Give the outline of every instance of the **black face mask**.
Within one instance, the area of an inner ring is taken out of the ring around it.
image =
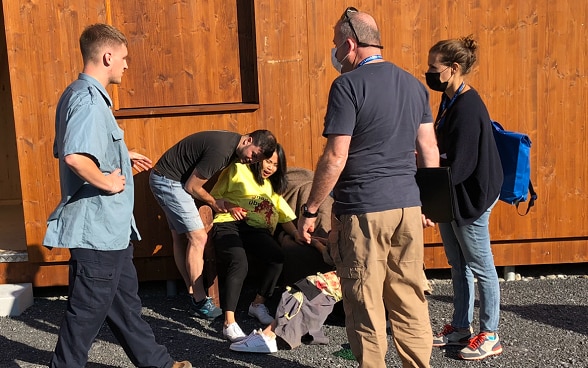
[[[436,91],[441,92],[445,92],[448,86],[448,81],[444,82],[440,82],[440,76],[441,72],[428,72],[430,73],[425,73],[426,81],[427,84],[430,89]]]

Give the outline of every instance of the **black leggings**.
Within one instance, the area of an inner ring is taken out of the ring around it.
[[[282,271],[284,260],[284,255],[279,245],[267,229],[252,228],[243,221],[235,221],[233,222],[219,223],[215,224],[212,233],[212,238],[218,257],[227,267],[224,285],[221,291],[221,308],[225,311],[235,311],[238,303],[244,281],[248,272],[248,265],[247,254],[251,254],[266,264],[257,293],[266,298],[271,297]]]

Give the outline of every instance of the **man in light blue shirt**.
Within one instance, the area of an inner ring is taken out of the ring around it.
[[[118,29],[105,24],[87,26],[80,38],[80,46],[84,63],[83,73],[63,92],[57,107],[55,125],[56,134],[52,153],[58,158],[62,199],[48,220],[48,227],[43,244],[48,247],[70,248],[68,306],[60,329],[57,344],[49,367],[84,367],[87,361],[89,350],[103,323],[107,322],[134,365],[143,367],[192,368],[189,362],[174,362],[165,347],[157,343],[150,327],[141,317],[141,302],[138,296],[138,281],[133,261],[133,247],[129,240],[140,240],[133,216],[134,192],[132,168],[142,172],[152,167],[151,160],[141,154],[129,152],[123,139],[124,133],[118,126],[111,110],[112,102],[105,88],[110,84],[119,84],[127,67],[127,39]]]
[[[129,240],[140,240],[133,216],[134,187],[132,177],[131,159],[123,138],[124,133],[118,126],[110,109],[112,102],[105,88],[94,78],[87,74],[81,73],[76,81],[67,87],[58,104],[55,124],[56,136],[53,148],[53,155],[60,160],[60,182],[62,198],[57,208],[49,218],[47,231],[44,242],[48,246],[72,248],[83,248],[99,250],[117,250],[126,249],[129,245]],[[87,164],[86,170],[96,170],[96,182],[92,183],[83,179],[76,169]],[[148,160],[142,159],[148,166]]]

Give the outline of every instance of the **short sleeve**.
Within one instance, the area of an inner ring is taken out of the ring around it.
[[[63,142],[63,156],[71,154],[87,154],[92,156],[96,159],[99,167],[105,155],[108,145],[107,137],[111,137],[111,132],[107,131],[101,114],[99,114],[93,109],[91,104],[84,104],[72,111],[67,120],[67,124]],[[88,139],[88,137],[94,137],[94,139]]]
[[[276,202],[277,200],[277,206],[279,213],[279,217],[278,222],[280,223],[284,223],[292,221],[296,219],[296,215],[288,203],[282,196],[276,195],[277,197]]]
[[[356,116],[356,102],[353,97],[351,85],[347,83],[343,83],[344,80],[338,79],[332,85],[329,93],[329,97],[325,119],[323,134],[324,137],[334,134],[339,135],[345,135],[352,136],[355,128]]]

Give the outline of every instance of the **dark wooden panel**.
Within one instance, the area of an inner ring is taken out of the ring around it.
[[[13,283],[25,283],[32,282],[34,287],[63,286],[68,285],[68,272],[69,268],[66,262],[43,263],[27,262],[18,262],[14,263],[0,263],[0,284]],[[154,258],[135,258],[134,261],[137,271],[139,281],[168,280],[177,280],[181,279],[172,257],[156,257]]]
[[[0,165],[0,201],[13,200],[21,200],[20,180],[13,111],[8,60],[5,32],[3,11],[0,7],[0,112],[0,129],[2,132],[0,135],[0,155],[2,163]]]
[[[24,217],[22,207],[20,200],[6,201],[0,199],[0,251],[5,250],[11,250],[26,253],[27,247],[25,234]]]
[[[44,264],[32,262],[17,262],[15,263],[0,263],[0,284],[9,283],[33,283],[33,286],[62,286],[68,284],[68,266],[64,263],[56,263]]]

